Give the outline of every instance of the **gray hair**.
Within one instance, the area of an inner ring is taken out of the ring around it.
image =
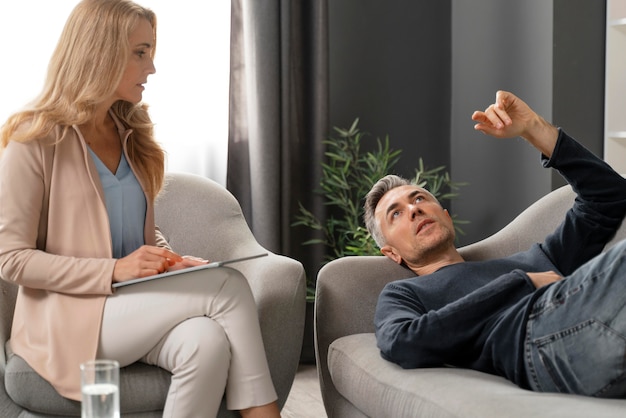
[[[387,175],[376,182],[372,187],[365,197],[364,212],[364,220],[366,228],[375,241],[379,248],[382,248],[386,243],[378,222],[375,217],[375,211],[379,202],[386,193],[394,188],[412,184],[409,180],[395,175]]]

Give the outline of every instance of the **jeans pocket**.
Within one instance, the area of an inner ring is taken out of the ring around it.
[[[626,351],[626,339],[611,328],[600,322],[592,319],[557,333],[549,335],[533,341],[541,360],[543,366],[557,388],[560,392],[602,397],[613,397],[620,396],[616,390],[623,395],[624,388],[626,384],[624,367]]]

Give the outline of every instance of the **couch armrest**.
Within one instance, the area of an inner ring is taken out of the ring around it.
[[[322,395],[327,411],[331,411],[340,396],[335,389],[328,371],[327,358],[329,345],[335,340],[346,335],[362,333],[370,333],[374,331],[373,320],[377,298],[386,283],[399,279],[413,277],[414,273],[383,256],[362,256],[358,257],[347,257],[334,260],[325,265],[319,272],[317,280],[315,306],[315,350]]]

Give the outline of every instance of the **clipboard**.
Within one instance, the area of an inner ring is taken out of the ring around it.
[[[202,265],[190,267],[178,270],[166,272],[140,278],[133,279],[126,281],[113,283],[112,287],[117,288],[144,282],[182,274],[194,271],[202,270],[220,267],[229,264],[267,256],[268,252],[260,254],[232,259],[207,263]]]

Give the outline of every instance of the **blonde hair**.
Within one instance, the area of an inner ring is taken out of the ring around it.
[[[11,140],[24,142],[49,135],[57,125],[62,128],[59,142],[73,125],[81,125],[92,119],[98,106],[115,92],[121,80],[131,53],[128,37],[141,19],[147,19],[152,26],[156,45],[156,15],[150,10],[128,0],[83,0],[74,8],[67,21],[49,64],[46,80],[42,91],[32,104],[9,118],[0,131],[0,149],[4,149]],[[154,199],[162,187],[164,174],[164,151],[153,138],[153,124],[149,116],[147,104],[134,104],[124,101],[118,101],[110,109],[126,127],[133,130],[127,144],[128,156],[144,182],[149,198]]]

